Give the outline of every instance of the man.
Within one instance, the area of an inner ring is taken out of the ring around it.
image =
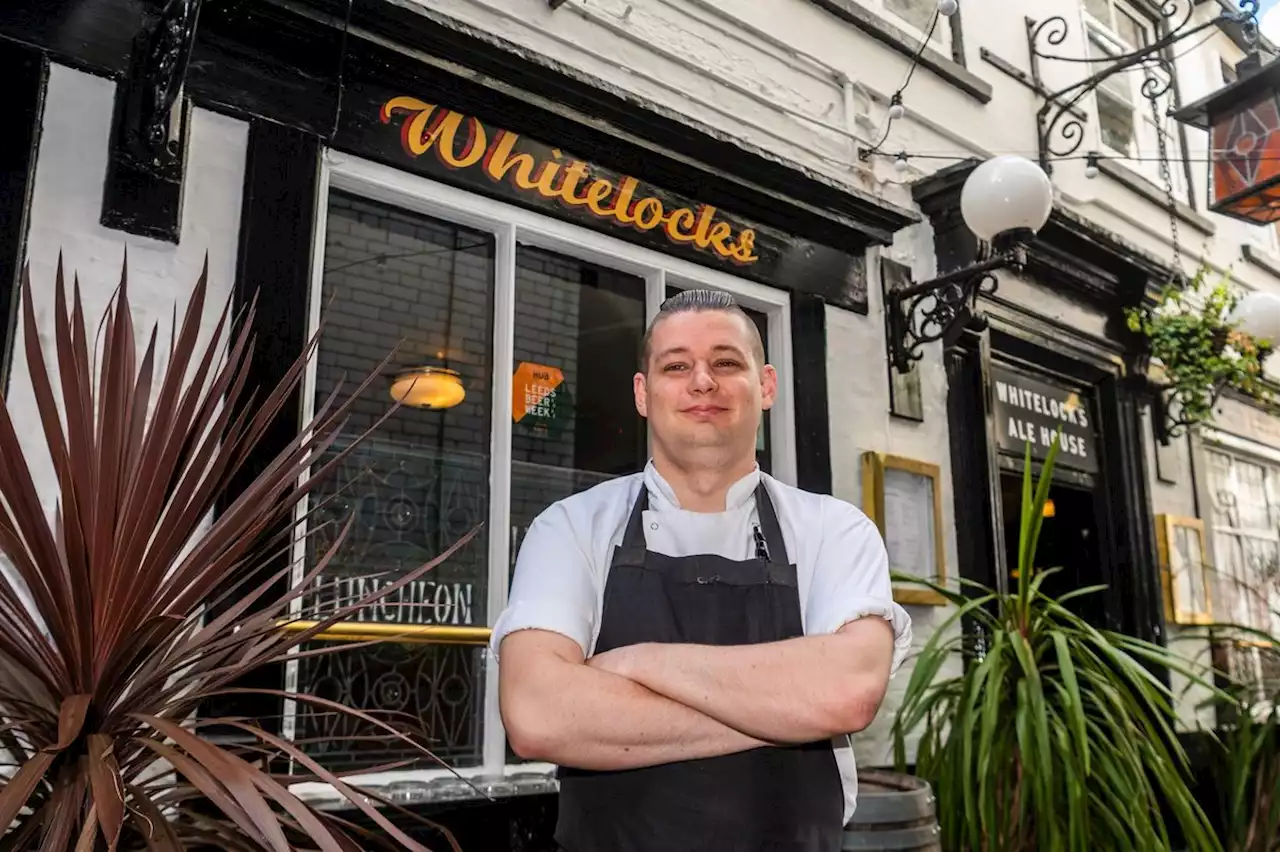
[[[500,655],[500,706],[510,742],[519,755],[561,766],[557,843],[571,852],[837,852],[856,797],[856,775],[848,737],[873,721],[890,678],[910,645],[910,619],[892,600],[885,550],[875,525],[849,503],[789,487],[762,473],[754,460],[758,425],[777,395],[777,372],[764,363],[762,342],[754,324],[726,293],[685,291],[666,302],[648,330],[634,388],[637,411],[649,421],[652,459],[643,472],[591,488],[548,507],[529,528],[517,561],[508,607],[495,626],[492,648]]]

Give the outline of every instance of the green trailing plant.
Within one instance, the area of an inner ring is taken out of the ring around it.
[[[211,699],[250,692],[283,700],[284,692],[237,686],[252,670],[298,656],[326,654],[342,647],[314,642],[321,632],[427,572],[470,538],[358,601],[327,613],[308,629],[282,630],[294,602],[343,543],[350,520],[321,552],[302,583],[281,594],[293,546],[318,528],[294,509],[360,439],[336,449],[347,409],[375,376],[344,400],[336,392],[262,472],[219,507],[268,427],[286,409],[315,345],[314,337],[277,387],[255,390],[251,370],[253,307],[235,324],[226,305],[207,343],[199,347],[207,290],[207,266],[173,331],[167,353],[158,352],[156,328],[140,353],[124,274],[94,337],[82,309],[78,283],[69,307],[60,259],[53,304],[54,363],[47,365],[27,275],[22,282],[23,339],[40,426],[24,445],[7,399],[0,399],[0,551],[13,570],[0,573],[0,759],[6,762],[0,794],[0,852],[207,849],[347,852],[376,848],[424,849],[386,816],[391,805],[373,792],[354,789],[307,754],[307,741],[284,741],[251,718],[200,719],[198,708]],[[358,720],[366,731],[431,760],[426,733],[402,718],[366,713],[314,695],[289,693],[298,703]],[[327,782],[380,829],[380,836],[300,800],[287,786],[302,781]],[[57,507],[47,512],[33,478],[33,453],[52,459]],[[238,742],[210,735],[210,729],[239,731]]]
[[[1130,330],[1142,334],[1148,342],[1151,355],[1165,375],[1160,390],[1167,396],[1166,404],[1174,414],[1172,435],[1187,427],[1212,421],[1215,406],[1223,391],[1233,390],[1256,400],[1266,401],[1270,398],[1263,380],[1262,363],[1272,350],[1273,341],[1256,340],[1239,330],[1231,317],[1239,298],[1233,291],[1227,277],[1210,284],[1207,268],[1202,267],[1186,288],[1170,284],[1162,290],[1154,305],[1127,309],[1126,318]]]
[[[1170,833],[1162,813],[1173,815],[1190,850],[1220,850],[1221,846],[1187,784],[1188,761],[1173,732],[1174,697],[1149,667],[1167,667],[1199,680],[1180,657],[1159,646],[1093,627],[1063,605],[1070,599],[1097,593],[1102,587],[1080,588],[1053,600],[1040,591],[1052,571],[1036,567],[1037,544],[1057,448],[1056,441],[1033,487],[1030,447],[1025,458],[1016,589],[1003,593],[974,584],[970,596],[924,580],[911,580],[943,595],[956,607],[919,654],[893,726],[896,763],[905,771],[907,738],[919,733],[915,772],[935,786],[944,848],[958,852],[1088,852],[1171,849]],[[981,645],[956,629],[963,619],[979,628]],[[955,660],[962,672],[948,677],[943,667]]]

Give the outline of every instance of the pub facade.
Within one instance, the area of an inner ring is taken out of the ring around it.
[[[523,762],[508,747],[497,705],[497,673],[486,647],[526,527],[552,501],[644,466],[648,440],[630,398],[639,338],[663,299],[682,288],[713,287],[734,293],[760,328],[783,391],[758,435],[759,464],[774,477],[860,505],[884,531],[894,569],[958,584],[962,578],[1001,588],[1010,582],[1025,450],[1037,464],[1055,439],[1061,444],[1042,550],[1062,567],[1051,593],[1104,583],[1110,591],[1075,603],[1089,622],[1166,644],[1193,621],[1171,611],[1164,577],[1170,529],[1194,526],[1226,592],[1203,595],[1218,616],[1267,622],[1266,598],[1232,596],[1280,558],[1280,420],[1246,399],[1225,398],[1212,428],[1164,440],[1144,372],[1144,345],[1124,324],[1125,309],[1149,304],[1176,269],[1228,271],[1247,288],[1280,293],[1280,246],[1274,229],[1240,224],[1206,210],[1202,137],[1154,125],[1131,109],[1125,126],[1100,94],[1082,126],[1109,155],[1053,162],[1054,205],[1019,271],[1004,270],[979,304],[987,323],[925,347],[911,371],[895,370],[885,305],[894,290],[980,261],[986,250],[959,215],[963,182],[993,153],[1035,154],[1038,92],[1016,73],[1027,28],[978,0],[940,18],[933,3],[776,0],[751,4],[547,0],[102,2],[13,0],[0,11],[0,59],[10,131],[0,146],[0,308],[7,398],[28,427],[38,423],[21,339],[15,283],[26,264],[46,308],[59,255],[78,274],[91,315],[107,304],[126,252],[139,322],[165,322],[208,258],[214,294],[241,308],[257,296],[255,376],[270,385],[319,329],[318,348],[295,410],[262,449],[268,459],[333,391],[397,355],[353,411],[347,434],[361,435],[398,399],[405,406],[348,457],[316,501],[315,523],[356,519],[345,547],[299,602],[300,625],[419,565],[482,524],[482,532],[449,561],[325,638],[334,643],[397,637],[266,673],[282,686],[368,708],[405,711],[424,722],[446,767],[419,764],[362,778],[406,802],[465,802],[478,786],[496,797],[554,797],[554,767]],[[217,709],[269,719],[335,769],[358,769],[395,761],[325,715],[285,700]],[[1237,34],[1217,30],[1176,65],[1185,101],[1213,91],[1244,53]],[[1081,43],[1126,36],[1125,19],[1157,26],[1145,4],[1090,0],[1078,9]],[[875,726],[854,740],[861,766],[888,766],[892,711],[911,670],[907,662]],[[945,600],[902,587],[921,644],[947,616]],[[1155,176],[1146,157],[1162,132],[1178,151],[1175,174]],[[1254,651],[1239,660],[1267,680],[1266,654]],[[1197,724],[1194,693],[1181,708],[1186,728]],[[335,795],[319,783],[301,790],[320,803]],[[1054,3],[1036,0],[1026,14],[1048,16]],[[294,553],[300,579],[315,551]]]

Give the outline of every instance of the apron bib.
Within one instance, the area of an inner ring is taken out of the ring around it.
[[[830,739],[782,748],[766,747],[736,754],[623,771],[589,771],[561,767],[557,840],[566,852],[838,852],[841,845],[844,802],[841,782]],[[647,550],[642,517],[648,506],[648,489],[644,484],[629,517],[622,544],[615,548],[605,589],[601,627],[595,653],[644,642],[668,642],[726,646],[770,642],[803,636],[796,567],[790,563],[772,502],[762,481],[754,493],[760,522],[755,531],[756,558],[739,562],[712,554],[672,557]]]

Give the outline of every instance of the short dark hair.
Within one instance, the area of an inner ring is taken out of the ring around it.
[[[757,325],[729,292],[710,289],[692,289],[681,291],[665,300],[646,330],[642,342],[639,367],[641,372],[647,372],[651,353],[651,340],[654,330],[660,322],[672,315],[683,313],[714,311],[726,312],[740,317],[748,330],[752,354],[760,367],[765,364],[764,345]]]

